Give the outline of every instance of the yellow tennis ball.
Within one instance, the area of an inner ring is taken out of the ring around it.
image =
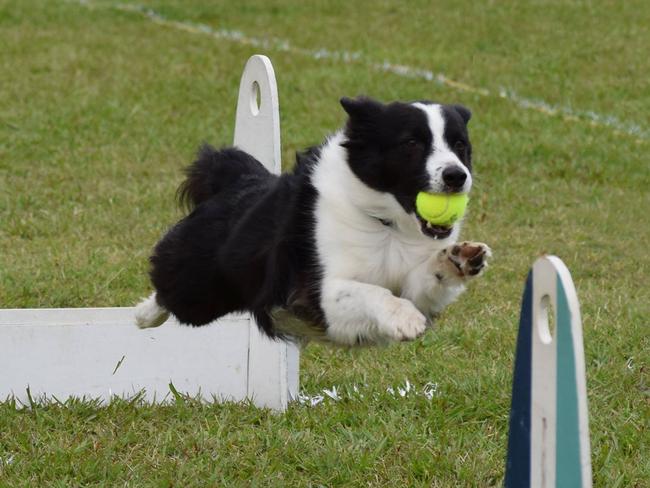
[[[419,192],[416,198],[416,208],[418,215],[431,224],[441,226],[451,226],[464,215],[468,202],[469,198],[467,194],[438,194],[423,192]]]

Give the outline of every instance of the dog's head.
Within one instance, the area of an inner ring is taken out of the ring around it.
[[[369,98],[362,97],[356,99],[342,98],[341,103],[349,117],[345,130],[345,141],[342,145],[348,150],[348,163],[352,171],[364,184],[377,191],[391,194],[405,213],[418,220],[421,232],[431,238],[444,239],[451,235],[454,227],[429,226],[415,212],[416,195],[422,191],[437,193],[468,193],[472,185],[471,146],[466,128],[472,113],[461,105],[440,105],[429,102],[399,103],[384,104]]]

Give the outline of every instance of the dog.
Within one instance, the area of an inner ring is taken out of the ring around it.
[[[297,155],[294,169],[288,173],[274,175],[250,155],[234,147],[217,150],[206,145],[200,149],[197,160],[189,167],[177,195],[192,212],[173,226],[157,244],[152,254],[150,275],[155,292],[136,307],[136,324],[142,328],[159,326],[172,314],[182,323],[200,327],[231,312],[250,312],[261,330],[271,338],[302,341],[317,340],[345,346],[370,345],[412,340],[423,334],[433,319],[465,290],[467,284],[486,269],[491,250],[485,243],[458,242],[462,221],[446,227],[428,224],[416,212],[415,204],[417,192],[468,193],[472,186],[472,149],[467,128],[472,113],[465,106],[437,104],[429,101],[383,103],[365,96],[340,100],[348,118],[344,127],[319,145]]]

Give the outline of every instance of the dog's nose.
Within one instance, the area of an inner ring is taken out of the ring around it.
[[[467,173],[461,168],[455,165],[453,166],[449,166],[444,169],[442,173],[442,177],[443,181],[448,188],[452,190],[460,190],[463,186],[467,179]]]

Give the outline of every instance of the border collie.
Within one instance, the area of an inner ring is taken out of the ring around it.
[[[150,276],[156,291],[136,307],[136,324],[142,328],[160,326],[171,313],[182,323],[201,327],[230,312],[251,312],[261,330],[270,337],[300,341],[313,339],[350,346],[412,340],[423,334],[428,323],[464,291],[466,284],[486,268],[490,250],[486,244],[468,242],[456,243],[462,223],[446,227],[427,224],[414,210],[417,192],[469,192],[472,185],[471,146],[466,128],[472,113],[461,105],[442,105],[426,102],[384,104],[362,96],[356,99],[342,98],[341,103],[348,116],[346,126],[323,143],[300,154],[292,172],[276,176],[250,155],[236,148],[215,149],[206,145],[200,151],[197,159],[189,168],[177,194],[192,212],[169,230],[152,251]]]

